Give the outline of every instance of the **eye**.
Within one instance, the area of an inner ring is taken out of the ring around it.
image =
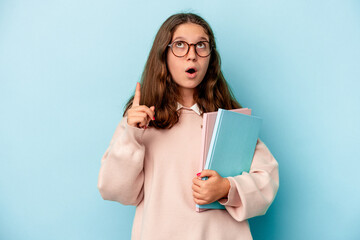
[[[174,42],[174,46],[177,48],[184,48],[185,45],[184,42],[180,41],[176,41],[178,42]]]
[[[201,49],[206,48],[206,46],[205,42],[198,42],[196,45],[196,47]]]

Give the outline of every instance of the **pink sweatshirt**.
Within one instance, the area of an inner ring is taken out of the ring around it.
[[[116,129],[109,146],[102,158],[98,182],[98,187],[103,199],[116,201],[126,205],[136,205],[136,211],[132,231],[132,240],[170,240],[204,239],[208,240],[237,239],[247,240],[252,238],[247,218],[265,214],[275,197],[279,186],[278,164],[264,143],[258,140],[250,172],[228,178],[231,185],[227,198],[220,200],[221,204],[225,205],[226,210],[210,210],[199,213],[195,211],[195,204],[192,193],[192,180],[199,171],[201,132],[202,117],[189,108],[182,108],[179,122],[170,129],[161,130],[149,127],[145,130],[127,125],[126,115],[120,122]]]

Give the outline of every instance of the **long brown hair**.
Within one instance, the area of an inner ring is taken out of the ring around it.
[[[178,86],[171,78],[167,65],[167,58],[168,44],[170,44],[174,33],[178,26],[185,23],[193,23],[202,26],[209,38],[209,42],[213,47],[207,72],[202,81],[195,89],[194,99],[202,113],[216,111],[220,108],[227,109],[241,108],[241,105],[237,102],[230,89],[221,71],[221,63],[220,56],[216,49],[215,37],[211,28],[205,20],[196,14],[190,13],[180,13],[171,16],[163,23],[157,33],[146,63],[141,79],[141,96],[140,105],[155,106],[156,120],[150,122],[149,126],[153,126],[156,128],[170,128],[179,121],[179,112],[176,111],[178,99],[180,99],[180,94],[178,90]],[[133,95],[125,106],[124,117],[126,112],[132,105],[134,96]]]

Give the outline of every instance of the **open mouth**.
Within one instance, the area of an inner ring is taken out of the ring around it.
[[[187,71],[185,71],[188,78],[192,79],[196,78],[197,74],[197,69],[194,67],[189,67],[189,68],[185,70]]]
[[[192,74],[196,72],[197,71],[193,68],[188,69],[186,72]]]

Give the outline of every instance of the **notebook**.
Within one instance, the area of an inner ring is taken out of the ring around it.
[[[205,169],[210,169],[215,170],[223,177],[234,176],[242,174],[243,170],[249,172],[259,133],[262,121],[259,117],[250,116],[252,109],[243,109],[229,110],[219,109],[219,112],[208,113],[204,113],[203,121],[201,163]],[[209,209],[224,209],[226,208],[217,201],[213,203],[204,205],[196,205],[196,211],[200,212]],[[213,120],[216,115],[215,123],[213,125]],[[204,159],[206,159],[205,166],[204,165]],[[211,140],[209,144],[209,139]]]
[[[200,161],[199,172],[203,170],[206,162],[206,159],[214,127],[218,111],[215,112],[211,112],[205,113],[203,115],[202,134],[201,145],[201,154]],[[241,108],[237,109],[229,110],[232,111],[249,115],[251,115],[251,109],[247,108]]]

